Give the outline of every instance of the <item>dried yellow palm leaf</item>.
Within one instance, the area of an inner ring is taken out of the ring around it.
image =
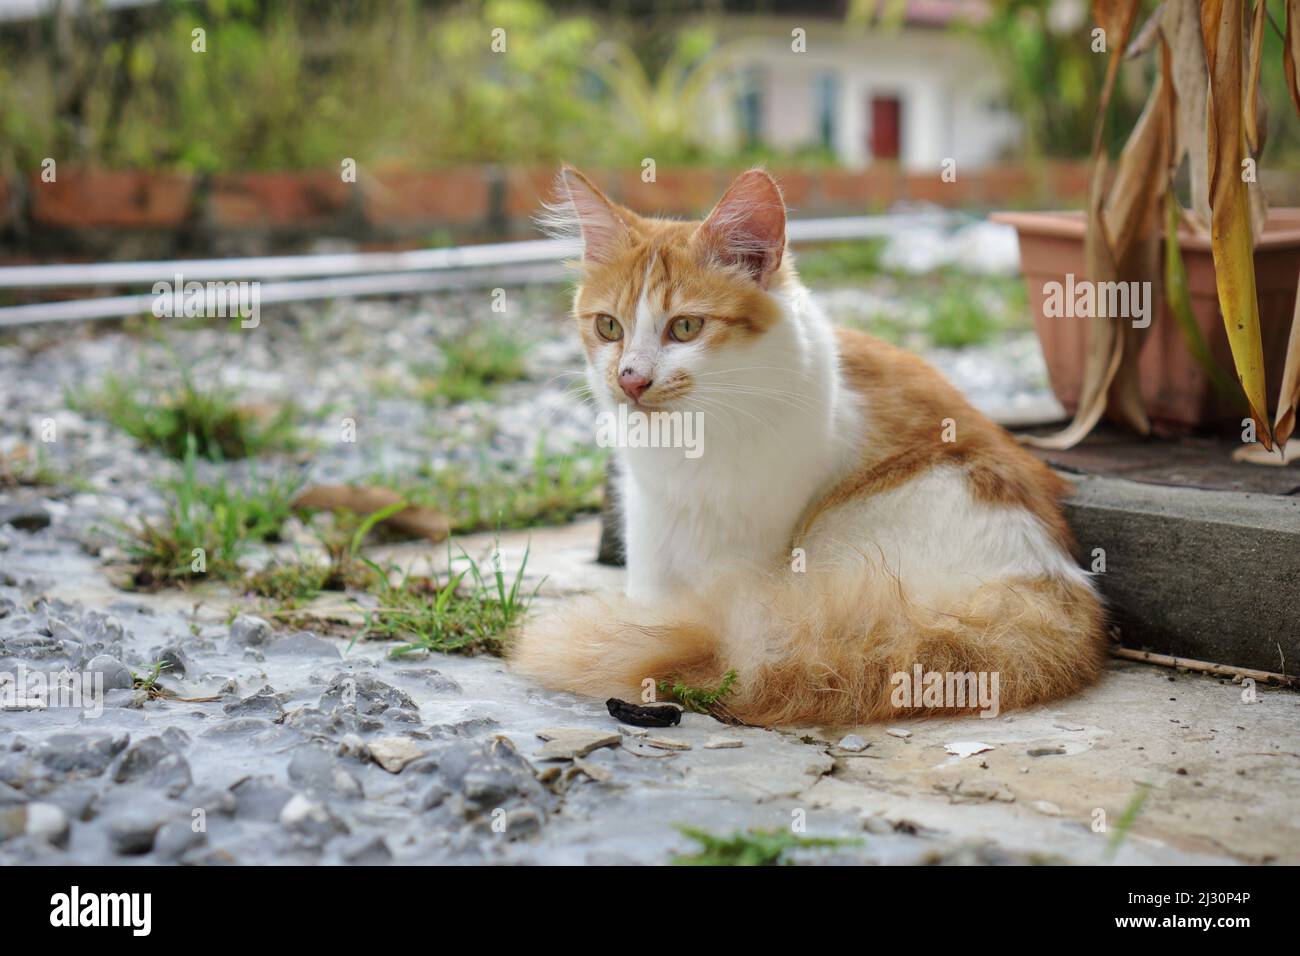
[[[1245,91],[1242,109],[1247,142],[1247,155],[1256,162],[1265,146],[1267,135],[1267,104],[1259,94],[1257,76],[1252,86],[1252,74],[1258,74],[1258,66],[1252,59],[1253,54],[1241,57],[1242,86]],[[1266,195],[1254,175],[1247,180],[1253,243],[1259,241],[1268,217],[1268,203]],[[1250,16],[1248,3],[1242,6],[1244,30],[1248,24],[1251,29],[1247,42],[1252,52],[1257,38],[1261,45],[1264,32],[1262,15],[1257,7],[1254,21]]]
[[[1210,81],[1208,122],[1209,196],[1211,211],[1211,241],[1219,300],[1237,372],[1261,443],[1271,449],[1272,437],[1266,413],[1266,386],[1254,269],[1250,197],[1241,173],[1247,153],[1243,120],[1242,83],[1242,19],[1238,5],[1217,0],[1206,0],[1201,9],[1201,22]]]
[[[1298,113],[1300,113],[1300,77],[1297,72],[1297,64],[1300,60],[1300,0],[1287,0],[1287,11],[1284,44],[1284,70],[1289,90]]]
[[[1274,437],[1279,444],[1284,445],[1294,433],[1297,420],[1297,408],[1300,404],[1300,285],[1298,285],[1296,303],[1284,365],[1284,370],[1274,428]]]
[[[1244,409],[1246,405],[1239,383],[1225,372],[1215,360],[1197,322],[1192,306],[1187,274],[1178,239],[1178,234],[1182,211],[1176,198],[1171,191],[1166,193],[1166,219],[1164,281],[1165,303],[1178,324],[1186,347],[1201,367],[1219,395]]]
[[[1246,142],[1251,153],[1257,154],[1260,149],[1259,100],[1259,84],[1266,9],[1265,0],[1256,0],[1251,27],[1249,56],[1247,70],[1247,88],[1244,112]]]
[[[1274,428],[1277,442],[1290,450],[1286,444],[1294,433],[1297,421],[1297,409],[1300,404],[1300,287],[1297,288],[1297,298],[1284,365],[1284,371]],[[1297,64],[1300,60],[1300,0],[1288,0],[1284,44],[1284,68],[1289,90],[1298,113],[1300,113],[1300,78],[1297,74]]]

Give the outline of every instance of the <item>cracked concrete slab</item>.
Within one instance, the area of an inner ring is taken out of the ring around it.
[[[1256,703],[1243,702],[1243,687],[1230,681],[1113,660],[1097,686],[1067,701],[992,719],[940,719],[911,723],[912,737],[902,741],[872,727],[857,730],[871,744],[866,759],[838,759],[836,769],[805,794],[816,806],[909,820],[940,833],[990,840],[1010,849],[1049,854],[1076,862],[1105,862],[1114,825],[1144,786],[1150,790],[1133,829],[1114,857],[1118,863],[1298,863],[1300,856],[1300,696],[1292,691],[1258,687]],[[991,745],[991,750],[967,757],[951,756],[944,748],[948,742],[969,737]]]

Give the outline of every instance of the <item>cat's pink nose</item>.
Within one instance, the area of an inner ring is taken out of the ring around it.
[[[625,394],[635,401],[639,400],[640,396],[651,386],[651,380],[626,368],[619,374],[619,383]]]

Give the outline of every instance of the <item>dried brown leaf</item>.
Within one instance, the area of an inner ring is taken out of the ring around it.
[[[1172,57],[1171,73],[1176,96],[1175,148],[1174,164],[1179,164],[1185,154],[1188,162],[1193,220],[1194,227],[1208,235],[1211,217],[1208,196],[1207,96],[1208,80],[1205,53],[1199,19],[1199,0],[1166,0],[1163,6],[1161,27]]]
[[[376,486],[344,485],[315,485],[304,490],[292,501],[292,507],[297,510],[347,511],[357,515],[368,515],[398,505],[405,499],[393,489]],[[403,533],[426,538],[435,543],[446,539],[450,532],[450,524],[447,518],[433,509],[411,505],[383,520],[380,524]]]
[[[1048,436],[1020,436],[1023,443],[1050,450],[1061,450],[1071,448],[1087,437],[1100,420],[1106,408],[1108,392],[1122,361],[1124,342],[1115,321],[1094,321],[1091,326],[1079,400],[1074,419],[1064,430]],[[1104,157],[1099,156],[1095,162],[1089,192],[1089,225],[1085,239],[1086,255],[1090,279],[1115,275],[1117,271],[1105,234],[1104,215],[1101,209],[1106,167]]]
[[[1163,56],[1162,88],[1154,94],[1146,112],[1122,153],[1114,185],[1106,190],[1108,166],[1103,150],[1103,130],[1119,62],[1138,10],[1137,2],[1093,2],[1094,18],[1107,31],[1110,59],[1094,129],[1091,176],[1088,198],[1088,226],[1085,243],[1088,279],[1095,283],[1118,281],[1120,269],[1117,252],[1126,257],[1141,228],[1143,210],[1149,203],[1143,192],[1144,167],[1156,167],[1156,189],[1165,179],[1172,134],[1172,89],[1167,89],[1167,55]],[[1091,432],[1114,399],[1113,411],[1120,420],[1144,434],[1150,431],[1138,388],[1136,363],[1138,339],[1128,320],[1118,317],[1092,322],[1079,402],[1074,419],[1063,431],[1046,437],[1024,436],[1022,440],[1037,447],[1058,450],[1073,447]],[[1111,215],[1116,217],[1115,229],[1108,223]],[[1123,250],[1112,238],[1125,244]],[[1123,378],[1115,382],[1123,368]]]
[[[1289,91],[1296,109],[1300,114],[1300,76],[1296,65],[1300,62],[1300,0],[1287,0],[1287,11],[1284,41],[1284,70]]]
[[[1274,428],[1276,441],[1284,446],[1294,433],[1297,420],[1297,409],[1300,404],[1300,285],[1298,285],[1296,302],[1285,359],[1283,376]]]
[[[1133,59],[1141,57],[1153,48],[1160,33],[1166,0],[1155,8],[1126,49],[1125,54],[1125,59]]]

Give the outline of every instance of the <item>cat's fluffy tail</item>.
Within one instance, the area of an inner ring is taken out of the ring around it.
[[[730,669],[738,675],[731,691],[721,702],[726,713],[743,722],[760,725],[810,723],[846,725],[938,711],[917,700],[900,707],[895,675],[906,674],[910,685],[915,668],[946,675],[997,674],[998,706],[1006,710],[1070,694],[1095,679],[1107,652],[1103,615],[1099,601],[1084,581],[1053,578],[1021,579],[984,585],[939,608],[907,600],[895,579],[810,570],[805,576],[737,577],[705,594],[654,607],[620,598],[587,596],[537,616],[524,630],[510,653],[515,669],[548,687],[600,698],[612,696],[639,701],[645,680],[667,680],[701,688],[715,688]]]

